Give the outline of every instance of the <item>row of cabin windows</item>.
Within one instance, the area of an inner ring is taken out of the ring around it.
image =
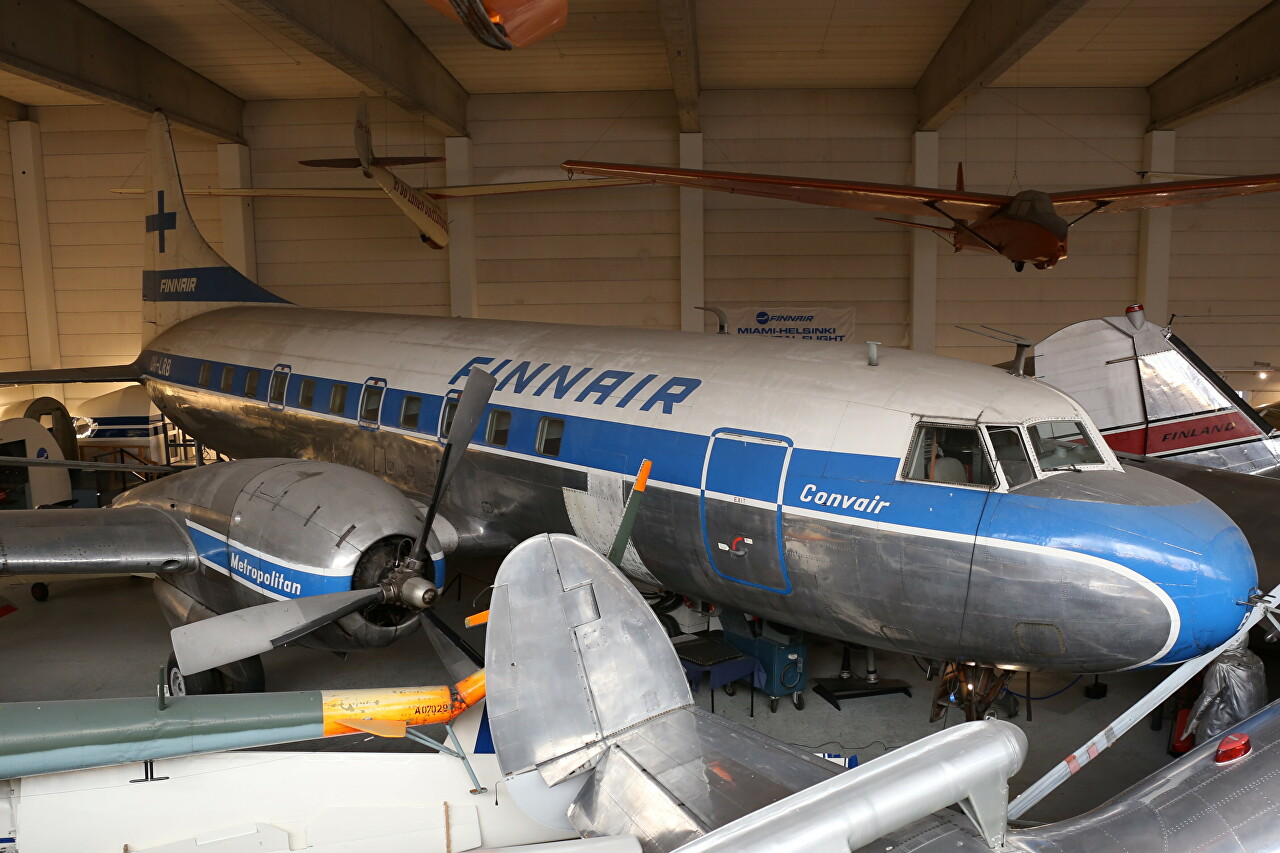
[[[535,443],[537,453],[558,458],[561,450],[565,421],[559,418],[541,417]],[[509,410],[490,410],[485,429],[485,444],[505,448],[509,442],[512,414]],[[374,385],[365,385],[360,402],[359,420],[376,423],[380,416],[385,387]],[[418,431],[423,398],[416,395],[406,395],[401,405],[399,427],[412,431]],[[289,374],[283,371],[274,371],[268,387],[268,401],[275,405],[283,405]],[[341,415],[345,412],[348,385],[336,382],[330,389],[328,408],[330,414]],[[315,379],[304,378],[300,381],[298,404],[299,408],[315,410]],[[456,413],[458,402],[457,397],[446,400],[442,418],[440,438],[447,438]],[[252,400],[258,397],[260,370],[251,368],[246,373],[244,395]],[[224,393],[233,393],[234,367],[223,366],[218,387]],[[198,385],[204,388],[210,388],[212,365],[205,361],[199,368]]]

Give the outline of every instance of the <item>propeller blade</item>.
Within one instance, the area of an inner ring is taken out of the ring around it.
[[[644,497],[648,479],[652,465],[651,460],[643,459],[630,496],[626,504],[621,522],[608,557],[609,561],[614,565],[620,568],[635,520]]]
[[[171,640],[179,668],[184,675],[190,675],[264,653],[383,598],[381,588],[346,591],[274,602],[231,612],[176,628],[171,631]]]
[[[477,429],[496,384],[495,378],[490,374],[477,368],[472,367],[458,403],[442,455],[440,468],[422,530],[411,551],[411,560],[421,562],[426,553],[427,540],[436,516],[441,498]]]
[[[476,651],[432,611],[423,611],[419,616],[423,628],[439,657],[454,681],[461,681],[485,666],[483,656]]]

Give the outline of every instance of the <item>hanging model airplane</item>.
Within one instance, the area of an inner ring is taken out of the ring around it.
[[[920,216],[950,220],[950,227],[892,219],[880,220],[934,231],[949,238],[956,251],[973,250],[1003,255],[1020,271],[1029,263],[1039,269],[1049,269],[1067,256],[1068,229],[1085,217],[1098,212],[1126,212],[1280,190],[1280,174],[1231,177],[1049,193],[1027,189],[1012,196],[964,191],[961,176],[954,190],[913,186],[728,172],[720,172],[568,160],[561,165],[570,175],[583,174],[734,193],[905,216]]]
[[[568,13],[568,0],[426,0],[426,2],[442,14],[464,24],[477,40],[489,47],[500,50],[508,50],[529,45],[561,29],[566,24]]]
[[[446,210],[439,200],[448,199],[634,185],[644,182],[624,179],[546,180],[418,188],[407,183],[391,171],[391,167],[443,162],[444,157],[422,156],[376,156],[373,151],[366,95],[362,91],[358,97],[354,134],[357,157],[312,159],[299,162],[303,165],[321,168],[360,169],[365,177],[375,181],[379,190],[340,187],[222,188],[197,188],[185,190],[185,195],[195,197],[374,199],[387,197],[414,223],[423,242],[435,249],[443,249],[449,242],[449,223]],[[122,188],[111,192],[126,195],[141,195],[142,189]]]
[[[158,113],[152,123],[143,352],[135,362],[114,368],[0,374],[0,382],[61,382],[105,378],[140,381],[164,413],[190,435],[241,462],[209,466],[166,480],[102,515],[140,510],[197,543],[165,553],[179,539],[131,539],[102,524],[123,565],[132,551],[159,576],[158,595],[172,623],[202,623],[200,667],[218,666],[288,641],[349,648],[382,645],[407,631],[439,585],[428,554],[499,552],[540,531],[571,532],[606,551],[623,510],[624,484],[644,457],[654,460],[646,501],[620,563],[632,578],[830,637],[983,668],[993,692],[953,697],[978,715],[1014,669],[1098,672],[1180,662],[1217,646],[1241,625],[1257,577],[1240,530],[1200,495],[1162,478],[1122,469],[1080,407],[1064,394],[1028,378],[957,360],[891,349],[864,363],[801,341],[756,342],[672,332],[312,310],[295,307],[234,271],[204,241],[185,207],[165,121]],[[36,514],[6,513],[0,531],[10,561],[30,546],[49,564],[78,562],[83,539],[63,549]],[[424,530],[409,499],[430,504]],[[406,498],[377,497],[371,480]]]

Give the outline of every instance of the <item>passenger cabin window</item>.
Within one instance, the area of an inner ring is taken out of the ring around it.
[[[315,380],[310,378],[305,378],[300,382],[298,406],[302,408],[311,409],[314,403]]]
[[[994,452],[996,463],[1000,466],[1010,489],[1014,488],[1037,478],[1030,462],[1026,447],[1023,441],[1021,429],[1014,427],[987,427],[988,432]]]
[[[995,482],[993,472],[981,444],[977,428],[920,424],[917,429],[908,457],[906,478],[915,480],[991,487]]]
[[[443,439],[447,438],[453,423],[458,407],[458,397],[446,399],[442,410],[439,437]]]
[[[1042,471],[1070,469],[1081,465],[1104,464],[1104,460],[1086,431],[1082,423],[1077,421],[1046,421],[1033,424],[1029,427],[1029,435],[1037,463]]]
[[[268,398],[270,403],[277,405],[283,405],[285,397],[285,392],[289,374],[281,371],[273,372],[270,380]]]
[[[536,448],[537,452],[544,455],[556,457],[560,456],[565,423],[562,419],[557,418],[543,417],[540,422],[536,440]]]
[[[336,383],[331,390],[329,405],[329,413],[337,415],[341,415],[345,413],[347,386],[342,383]]]
[[[246,379],[244,389],[245,396],[251,399],[257,398],[259,393],[259,389],[260,371],[256,369],[249,369],[246,375]]]
[[[209,388],[211,377],[211,364],[207,362],[202,362],[199,369],[198,380],[199,387],[204,388]]]
[[[400,416],[400,427],[409,430],[418,430],[422,401],[420,397],[413,395],[409,395],[404,398]]]
[[[487,424],[485,442],[497,447],[506,447],[508,443],[512,413],[505,410],[494,410],[490,412]]]
[[[223,366],[220,379],[220,390],[224,393],[232,393],[234,374],[234,368],[231,366]]]
[[[360,409],[360,420],[370,422],[377,422],[379,419],[384,390],[383,386],[366,385],[362,393]]]

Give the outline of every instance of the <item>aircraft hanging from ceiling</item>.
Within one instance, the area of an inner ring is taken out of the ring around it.
[[[568,0],[425,0],[437,11],[464,24],[477,40],[489,47],[500,50],[508,50],[529,45],[561,29],[566,24],[568,13]]]
[[[377,190],[343,187],[226,188],[196,188],[183,191],[187,197],[218,197],[362,199],[389,198],[415,225],[423,242],[435,249],[443,249],[449,243],[449,219],[441,200],[565,190],[576,190],[636,185],[644,182],[625,179],[536,180],[490,184],[431,187],[414,187],[391,171],[392,167],[443,162],[444,157],[424,156],[376,156],[373,150],[366,94],[358,95],[354,135],[357,157],[300,160],[301,165],[320,168],[360,169],[364,176],[379,184]],[[132,188],[118,188],[111,192],[126,195],[141,195],[144,190]]]
[[[1046,385],[992,368],[900,349],[861,363],[797,340],[771,343],[671,332],[316,310],[295,307],[236,272],[204,241],[185,207],[164,116],[151,121],[143,353],[128,366],[0,374],[0,382],[140,381],[162,411],[188,434],[240,462],[208,466],[158,483],[103,514],[123,525],[128,511],[181,532],[195,547],[140,547],[168,617],[175,625],[203,619],[201,667],[228,664],[255,650],[293,641],[340,648],[377,646],[407,632],[439,587],[439,554],[503,552],[538,531],[570,531],[606,551],[622,514],[626,483],[644,457],[654,460],[646,501],[620,563],[637,580],[841,640],[983,667],[993,692],[954,697],[976,716],[1015,669],[1099,672],[1171,663],[1195,657],[1236,632],[1257,579],[1252,556],[1239,529],[1200,495],[1162,478],[1123,470],[1077,403]],[[46,563],[72,565],[84,538],[60,549],[47,516],[8,513],[1,536],[11,562],[31,546]],[[131,538],[115,540],[121,566],[128,557]],[[424,529],[409,500],[429,505]],[[379,481],[404,498],[379,493],[367,480]]]
[[[906,216],[949,219],[950,227],[876,217],[882,221],[935,231],[949,239],[955,251],[971,250],[1002,255],[1020,272],[1028,262],[1038,269],[1050,269],[1066,257],[1069,228],[1087,216],[1100,212],[1126,212],[1280,190],[1280,174],[1243,176],[1048,193],[1026,189],[1012,196],[965,191],[960,176],[955,190],[915,186],[743,173],[694,170],[583,161],[566,161],[561,166],[571,175],[582,174],[717,191]]]

